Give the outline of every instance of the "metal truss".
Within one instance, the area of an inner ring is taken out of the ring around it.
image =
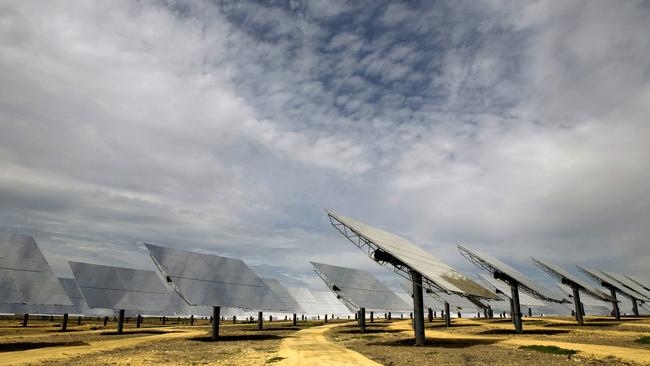
[[[374,259],[374,254],[377,250],[381,250],[383,249],[369,239],[345,224],[329,213],[328,214],[331,225],[357,247],[367,254],[369,258],[383,266],[387,266],[387,264],[391,264],[392,271],[401,277],[412,282],[411,271],[416,271],[406,264],[394,264],[386,262],[380,262]],[[466,294],[449,291],[426,277],[422,275],[422,288],[432,293],[437,293],[454,294],[466,297],[473,297]]]

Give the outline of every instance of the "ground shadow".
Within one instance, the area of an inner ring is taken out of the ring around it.
[[[495,339],[475,339],[477,338],[459,339],[433,338],[426,338],[424,346],[425,347],[454,348],[465,348],[480,345],[490,345],[498,342],[501,340]],[[367,344],[373,346],[403,347],[404,346],[415,346],[415,340],[412,338],[401,339],[381,342],[372,342]]]
[[[251,341],[260,340],[268,340],[283,339],[284,337],[272,334],[244,334],[240,335],[227,335],[219,336],[217,340],[213,340],[210,336],[196,337],[190,338],[190,340],[202,342],[221,342],[238,341],[242,341],[253,340]]]
[[[382,328],[376,329],[370,328],[366,328],[365,332],[363,334],[379,333],[398,333],[402,332],[401,330],[391,329]],[[346,329],[337,331],[336,333],[349,334],[362,334],[360,331],[359,328],[354,328],[350,329]]]
[[[586,322],[582,325],[574,324],[563,324],[553,323],[546,325],[544,326],[552,328],[555,327],[576,328],[577,329],[587,327],[611,327],[620,325],[620,323],[616,323],[612,322],[610,323]]]
[[[452,322],[450,326],[451,327],[455,328],[462,327],[475,327],[482,326],[482,324],[476,324],[456,323]],[[440,324],[425,323],[425,328],[448,328],[444,323]]]
[[[148,334],[165,334],[170,332],[164,330],[148,329],[144,329],[142,330],[131,330],[125,331],[121,334],[116,331],[110,331],[102,332],[99,334],[104,335],[127,335]]]
[[[89,344],[81,341],[73,341],[71,342],[30,342],[10,343],[6,343],[0,344],[0,352],[6,352],[21,351],[35,349],[51,347],[72,346],[83,346]]]
[[[518,334],[544,335],[552,335],[570,333],[570,330],[562,329],[534,329],[526,330],[525,327],[522,333],[518,333],[513,329],[493,329],[480,332],[479,334],[490,335],[497,335]]]

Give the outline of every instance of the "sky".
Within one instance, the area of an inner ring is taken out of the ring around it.
[[[58,276],[71,276],[67,260],[154,269],[142,243],[147,242],[243,259],[262,275],[280,278],[285,285],[321,287],[308,261],[366,269],[396,289],[399,277],[375,264],[330,226],[324,208],[404,236],[459,270],[473,276],[480,272],[459,254],[456,243],[491,254],[540,281],[553,282],[529,261],[532,255],[572,270],[577,264],[650,278],[650,3],[642,1],[330,1],[206,2],[198,1],[27,1],[0,2],[0,230],[33,235]]]

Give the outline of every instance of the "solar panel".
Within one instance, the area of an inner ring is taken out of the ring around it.
[[[161,312],[166,311],[171,300],[171,295],[158,276],[154,271],[136,269],[76,262],[69,262],[80,290],[89,307],[94,308],[105,308],[119,310],[128,310],[148,314],[152,312]]]
[[[350,309],[343,304],[338,298],[335,294],[329,291],[315,290],[309,290],[312,294],[315,301],[321,305],[320,312],[316,313],[316,314],[337,314],[335,315],[349,314],[355,311]]]
[[[71,306],[72,303],[54,274],[34,239],[30,236],[6,233],[0,233],[0,278],[2,282],[2,287],[8,291],[9,295],[0,297],[0,302],[18,302],[28,304],[51,305],[60,305]]]
[[[443,307],[445,302],[449,303],[451,307],[453,307],[455,311],[467,310],[476,308],[476,305],[465,298],[457,295],[452,295],[441,293],[428,293],[423,299],[425,308],[438,309]],[[401,287],[412,300],[413,294],[412,287],[412,283],[408,282],[400,282]]]
[[[291,312],[287,305],[241,260],[165,247],[149,244],[145,244],[158,268],[171,286],[188,304],[195,305],[229,307],[256,310],[266,310],[282,312]]]
[[[602,307],[609,307],[611,301],[605,301],[594,298],[590,296],[585,297],[581,297],[581,301],[585,306]],[[560,283],[556,283],[556,285],[560,290],[561,292],[565,294],[567,298],[571,298],[572,303],[573,301],[573,295],[572,288],[564,284]]]
[[[638,285],[633,281],[630,280],[626,277],[620,274],[607,271],[600,271],[604,274],[625,287],[638,295],[637,299],[646,301],[650,301],[650,292],[646,291],[643,287]]]
[[[613,301],[613,299],[607,294],[591,286],[579,278],[556,266],[532,257],[533,262],[540,268],[549,274],[562,282],[567,282],[576,285],[582,291],[594,299],[605,301]]]
[[[291,310],[290,313],[300,314],[304,313],[304,311],[283,285],[279,281],[275,279],[269,278],[262,278],[263,282],[283,301],[285,302],[287,308]]]
[[[461,254],[477,266],[493,273],[502,273],[516,281],[520,289],[534,297],[542,300],[561,303],[565,301],[555,293],[552,292],[538,285],[521,273],[510,266],[493,257],[468,248],[460,245],[457,246]]]
[[[432,292],[450,292],[465,296],[473,296],[481,298],[496,298],[496,295],[469,278],[458,272],[448,265],[406,239],[347,217],[327,211],[331,224],[340,232],[356,245],[362,249],[366,250],[368,255],[376,261],[393,264],[397,273],[410,280],[409,267],[423,275],[423,282]],[[394,259],[386,258],[386,253]]]
[[[634,282],[638,285],[642,287],[648,291],[650,291],[650,281],[644,281],[636,277],[626,275],[627,278]]]
[[[26,302],[23,297],[21,292],[18,289],[15,282],[12,278],[0,278],[0,291],[3,295],[1,302],[4,303],[23,304]]]
[[[634,291],[627,288],[618,282],[601,271],[580,266],[577,266],[578,269],[593,280],[599,283],[603,286],[607,287],[611,287],[629,297],[637,299],[641,299],[644,297],[642,295],[638,294]]]
[[[493,278],[484,274],[480,274],[479,276],[482,281],[487,285],[493,288],[496,292],[504,297],[509,300],[511,299],[511,291],[510,287],[503,282]],[[522,293],[520,296],[520,304],[528,306],[543,307],[547,305],[545,303],[526,294]]]
[[[313,266],[315,271],[326,284],[328,288],[336,294],[345,302],[351,305],[353,309],[366,308],[367,310],[390,311],[406,311],[410,306],[400,299],[396,294],[366,271],[320,263],[310,262]]]

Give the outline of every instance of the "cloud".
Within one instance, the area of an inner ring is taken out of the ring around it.
[[[278,5],[249,2],[220,3],[170,2],[21,2],[0,6],[0,227],[34,234],[59,273],[66,273],[66,259],[85,260],[148,268],[152,265],[137,243],[147,241],[242,258],[264,271],[314,285],[308,259],[365,268],[393,284],[395,275],[377,267],[330,228],[322,209],[326,207],[407,236],[450,263],[466,271],[475,271],[455,250],[454,242],[462,242],[498,256],[535,275],[528,257],[533,254],[570,268],[577,261],[650,278],[643,262],[650,233],[646,223],[650,208],[647,195],[650,86],[649,8],[642,2],[613,3],[596,1],[518,3],[506,1],[422,4],[315,2]]]

